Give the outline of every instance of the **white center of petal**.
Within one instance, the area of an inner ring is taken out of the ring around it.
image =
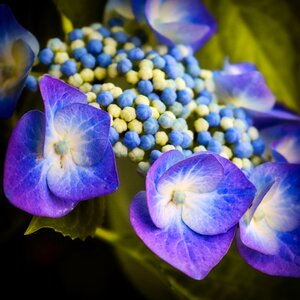
[[[172,199],[175,204],[183,204],[185,202],[186,196],[184,192],[176,191],[173,194],[173,195]]]
[[[54,148],[56,153],[61,156],[66,154],[69,150],[69,147],[66,141],[62,140],[54,144]]]

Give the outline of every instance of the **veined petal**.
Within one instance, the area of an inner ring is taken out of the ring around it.
[[[272,108],[275,102],[275,97],[267,86],[263,77],[261,73],[257,71],[253,71],[235,75],[223,73],[225,74],[219,73],[214,79],[216,86],[216,92],[220,100],[226,103],[232,103],[238,106],[253,110],[264,111]]]
[[[28,44],[32,51],[37,55],[39,48],[39,44],[35,37],[18,23],[8,5],[0,4],[0,52],[6,47],[6,43],[12,42],[18,39],[21,39]]]
[[[250,178],[257,188],[257,194],[253,204],[253,209],[251,208],[240,221],[240,238],[244,245],[263,254],[278,256],[289,261],[299,261],[299,255],[300,241],[300,202],[299,198],[300,188],[300,166],[291,164],[279,163],[265,163],[255,169]]]
[[[65,142],[71,153],[73,160],[77,165],[84,166],[90,166],[99,162],[102,158],[107,147],[110,124],[110,119],[109,114],[103,111],[85,104],[79,104],[75,103],[61,109],[54,115],[54,127],[61,139]]]
[[[96,164],[89,167],[84,167],[77,165],[74,163],[70,154],[64,155],[61,161],[54,162],[52,166],[51,166],[47,175],[47,181],[50,191],[58,197],[71,200],[72,201],[78,201],[87,200],[94,197],[100,196],[114,192],[118,188],[119,182],[117,173],[114,152],[109,142],[101,160]]]
[[[245,260],[246,262],[254,268],[262,272],[270,275],[279,276],[296,277],[300,277],[300,265],[290,261],[284,259],[279,256],[275,255],[267,255],[247,247],[241,240],[239,234],[237,234],[237,247],[240,254]]]
[[[191,191],[186,193],[186,199],[182,207],[182,219],[188,227],[200,234],[209,235],[213,235],[227,232],[231,228],[237,223],[250,205],[255,195],[255,189],[252,183],[246,177],[241,170],[228,160],[216,155],[203,153],[198,155],[213,157],[220,165],[222,169],[222,174],[217,175],[211,168],[213,160],[203,160],[202,165],[203,170],[207,170],[206,179],[202,184],[208,186],[213,182],[217,183],[215,186],[202,192]]]
[[[261,135],[268,144],[270,149],[273,151],[273,157],[277,162],[278,160],[293,163],[300,163],[300,122],[299,124],[279,125],[271,127],[265,129],[260,132]]]
[[[200,1],[194,0],[181,1],[179,0],[146,0],[145,15],[147,21],[152,28],[158,35],[158,37],[168,44],[183,44],[191,46],[196,49],[202,46],[216,31],[216,23],[214,19],[207,10],[205,6]],[[195,32],[191,36],[190,32]]]
[[[184,155],[180,152],[176,150],[171,150],[161,155],[150,168],[147,174],[146,181],[147,201],[149,210],[152,220],[157,227],[162,228],[166,226],[172,219],[176,210],[175,204],[171,203],[169,197],[165,197],[157,192],[157,184],[159,180],[164,173],[166,171],[176,163],[184,159]]]
[[[43,160],[42,151],[45,122],[44,114],[39,111],[30,111],[22,117],[14,129],[9,142],[5,161],[4,174],[4,191],[6,196],[11,203],[17,207],[33,215],[49,217],[61,217],[73,209],[76,203],[61,199],[52,194],[48,188],[46,180],[47,171],[49,167],[49,161]]]
[[[224,234],[212,236],[205,236],[197,234],[185,225],[178,216],[171,221],[165,228],[161,229],[156,227],[153,223],[148,212],[146,202],[146,192],[140,192],[135,197],[130,207],[130,220],[133,227],[137,234],[145,244],[149,248],[158,256],[165,261],[194,279],[204,279],[210,271],[215,267],[227,252],[231,244],[235,231],[235,226]]]

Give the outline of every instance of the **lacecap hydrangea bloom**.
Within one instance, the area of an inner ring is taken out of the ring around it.
[[[0,118],[9,118],[14,112],[17,102],[24,87],[29,73],[33,65],[36,56],[39,50],[39,45],[35,37],[18,23],[8,6],[4,4],[0,4]]]
[[[213,19],[199,1],[149,1],[132,1],[132,7],[116,10],[119,16],[109,19],[106,26],[99,23],[71,30],[64,41],[53,37],[39,53],[35,71],[46,67],[51,77],[38,78],[45,104],[45,113],[31,112],[23,117],[12,136],[8,151],[6,166],[6,195],[19,207],[36,214],[51,203],[51,216],[61,216],[72,210],[78,201],[114,191],[118,185],[114,162],[114,154],[118,159],[128,157],[136,164],[138,173],[145,177],[145,190],[136,194],[130,208],[130,221],[135,231],[148,248],[165,261],[194,279],[204,279],[226,254],[235,236],[240,254],[253,268],[272,275],[299,277],[300,204],[299,195],[299,161],[291,158],[298,145],[298,116],[276,106],[275,99],[262,74],[252,63],[231,64],[226,59],[223,70],[207,70],[202,68],[193,52],[215,32],[216,26]],[[148,24],[161,43],[153,44],[147,43],[147,34],[134,34],[126,30],[126,24],[135,13],[141,23]],[[274,118],[279,126],[295,126],[290,136],[290,150],[286,151],[284,136],[268,133],[267,125]],[[35,192],[26,174],[34,173],[41,202],[21,199],[19,194],[31,195]],[[56,101],[61,107],[52,106],[50,99],[82,99],[84,93],[87,101],[83,107],[81,100],[68,105],[68,100]],[[45,120],[45,134],[30,130],[33,118],[41,124]],[[28,154],[28,163],[19,159],[15,144]],[[63,94],[46,86],[49,81],[66,89]],[[28,186],[15,184],[14,175],[27,180]],[[44,149],[39,148],[37,140],[44,140]],[[187,35],[194,28],[198,34]],[[24,172],[18,169],[24,163]],[[198,9],[190,10],[195,5]],[[41,157],[37,164],[36,157]]]

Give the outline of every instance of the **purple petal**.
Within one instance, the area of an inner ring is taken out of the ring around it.
[[[132,10],[136,19],[140,22],[145,20],[145,5],[147,1],[148,0],[131,0]]]
[[[292,262],[286,260],[278,256],[272,255],[266,255],[260,252],[254,250],[244,245],[237,233],[237,247],[240,254],[250,266],[262,272],[270,275],[279,276],[296,277],[300,277],[300,267],[299,262],[296,264]]]
[[[216,92],[219,98],[223,101],[227,103],[232,103],[238,106],[253,110],[264,111],[272,108],[275,102],[274,96],[270,90],[267,86],[263,77],[261,73],[257,71],[253,71],[249,72],[236,75],[224,74],[220,73],[216,76],[214,78],[216,86]]]
[[[99,162],[102,158],[107,146],[110,124],[110,118],[108,113],[85,104],[79,104],[75,103],[63,108],[58,111],[54,117],[54,127],[59,136],[64,139],[70,149],[74,163],[83,166],[90,166]]]
[[[300,123],[298,124],[280,125],[272,127],[267,128],[261,131],[260,133],[266,143],[268,143],[269,148],[273,151],[273,158],[277,161],[293,163],[300,163]]]
[[[0,54],[8,43],[12,42],[16,40],[21,39],[26,43],[27,43],[36,56],[39,50],[39,46],[38,42],[35,37],[18,23],[8,5],[0,4]]]
[[[299,265],[300,259],[300,201],[299,197],[300,191],[300,165],[287,164],[281,163],[265,163],[255,169],[250,178],[257,188],[257,194],[252,206],[240,221],[240,237],[245,246],[267,255],[277,256],[289,261],[294,262]]]
[[[72,201],[78,201],[87,200],[91,198],[108,194],[114,192],[118,188],[119,182],[116,168],[115,155],[109,142],[101,160],[97,164],[90,167],[83,167],[75,164],[72,159],[71,155],[66,154],[60,161],[53,161],[51,166],[47,175],[47,181],[50,191],[58,197],[71,200]]]
[[[250,205],[255,195],[255,189],[252,183],[246,177],[243,172],[228,160],[216,155],[203,153],[199,156],[211,157],[209,160],[203,160],[203,170],[207,170],[207,181],[202,184],[209,187],[209,180],[216,181],[217,184],[214,189],[205,191],[201,193],[196,193],[192,192],[186,193],[186,198],[185,202],[182,206],[182,218],[186,225],[195,231],[201,234],[210,235],[225,233],[238,222]],[[215,178],[217,172],[212,172],[210,165],[212,164],[212,156],[219,163],[223,170],[222,178]]]
[[[174,205],[167,199],[159,194],[156,187],[159,180],[164,173],[165,172],[176,163],[184,159],[184,155],[180,152],[176,150],[171,150],[161,155],[150,168],[147,174],[146,181],[146,187],[148,202],[149,211],[153,221],[157,227],[163,228],[170,222],[173,217],[174,213]]]
[[[52,121],[53,118],[56,112],[65,107],[71,104],[76,103],[87,104],[86,96],[83,92],[59,79],[53,77],[49,75],[44,75],[40,80],[40,88],[45,107],[45,111],[47,122]]]
[[[171,45],[178,44],[182,44],[191,46],[195,49],[199,48],[216,32],[216,23],[214,19],[201,2],[196,0],[188,0],[184,1],[178,0],[147,0],[145,8],[145,16],[148,23],[157,34],[159,39],[163,40],[163,42]],[[189,34],[192,32],[197,34]]]
[[[6,196],[11,203],[17,207],[33,215],[49,217],[60,217],[66,214],[74,208],[76,203],[67,201],[63,199],[58,198],[49,191],[46,181],[47,171],[50,163],[42,158],[42,152],[44,128],[44,114],[39,111],[30,111],[22,117],[14,129],[9,142],[5,161],[4,176],[4,191]]]
[[[192,278],[197,280],[205,278],[210,271],[216,266],[227,252],[231,244],[235,231],[235,227],[231,229],[226,233],[221,235],[209,236],[199,235],[187,227],[179,218],[175,218],[166,228],[162,229],[157,228],[153,223],[148,212],[146,202],[146,192],[140,192],[135,197],[130,207],[130,220],[133,227],[137,234],[142,240],[156,255]]]
[[[256,66],[254,64],[247,62],[232,64],[231,65],[228,59],[226,59],[224,63],[224,65],[223,69],[225,74],[230,75],[238,75],[254,71],[258,71]]]

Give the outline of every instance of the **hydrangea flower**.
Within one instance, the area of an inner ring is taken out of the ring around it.
[[[24,86],[28,75],[34,62],[35,57],[39,50],[39,46],[37,41],[33,35],[25,29],[18,23],[9,7],[1,3],[0,8],[0,118],[8,118],[13,114],[16,104]]]
[[[200,153],[187,158],[179,151],[174,150],[167,152],[159,157],[149,170],[146,179],[146,191],[138,193],[135,197],[130,208],[130,220],[137,234],[151,250],[168,263],[195,279],[203,279],[228,251],[235,233],[236,226],[240,219],[252,202],[256,190],[243,173],[233,164],[228,160],[218,155],[207,152]]]
[[[216,93],[222,102],[227,103],[232,103],[238,106],[243,107],[249,110],[260,111],[266,111],[272,108],[275,103],[275,97],[267,86],[263,76],[257,69],[256,66],[250,63],[244,63],[230,64],[228,60],[225,60],[223,71],[215,72],[214,75],[214,80],[216,87]]]
[[[241,255],[251,266],[260,271],[271,275],[297,277],[300,277],[300,200],[299,196],[300,192],[300,165],[284,163],[265,163],[255,169],[250,178],[256,187],[257,191],[255,199],[251,207],[240,221],[239,224],[240,231],[237,240],[238,249]]]
[[[110,117],[106,112],[87,105],[86,95],[77,89],[63,82],[48,75],[44,75],[40,81],[40,89],[44,101],[45,113],[35,110],[27,112],[20,120],[14,129],[8,145],[4,171],[4,191],[9,201],[17,207],[33,215],[51,217],[60,217],[65,215],[69,212],[81,201],[114,192],[118,187],[119,183],[116,168],[113,150],[108,139],[110,124]]]

